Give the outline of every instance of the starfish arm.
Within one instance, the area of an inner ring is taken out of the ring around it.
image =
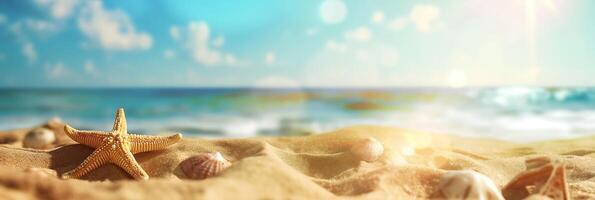
[[[109,145],[103,145],[95,150],[92,154],[85,159],[79,166],[74,169],[63,174],[62,173],[62,178],[77,178],[82,176],[102,165],[108,162],[110,154],[107,148],[109,148]]]
[[[131,146],[130,151],[134,154],[144,152],[164,149],[169,146],[181,140],[182,135],[179,133],[173,135],[167,136],[151,136],[141,135],[129,134],[129,139]]]
[[[126,151],[124,147],[120,145],[119,148],[120,149],[116,154],[112,155],[113,159],[113,163],[122,168],[123,169],[134,178],[138,180],[148,180],[149,178],[148,174],[146,173],[138,163],[131,152],[130,151]]]
[[[107,136],[107,133],[99,131],[85,131],[77,130],[73,128],[68,125],[64,125],[64,130],[67,136],[68,136],[73,140],[79,143],[95,148],[99,147],[102,143],[103,139]]]
[[[118,133],[126,134],[127,132],[127,125],[124,110],[123,108],[119,108],[116,113],[114,122],[113,131],[120,132]]]

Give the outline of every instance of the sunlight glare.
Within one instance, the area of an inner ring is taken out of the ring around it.
[[[465,71],[458,69],[451,69],[448,74],[447,78],[449,79],[447,80],[450,87],[454,88],[458,88],[465,87],[467,84],[467,77]]]

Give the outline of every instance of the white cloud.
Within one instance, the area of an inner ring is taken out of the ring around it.
[[[266,53],[264,57],[264,60],[267,65],[271,65],[275,63],[276,61],[276,56],[274,52],[270,51]]]
[[[219,48],[223,46],[224,42],[224,38],[221,36],[218,37],[212,42],[214,47]]]
[[[174,51],[170,49],[167,49],[163,51],[163,54],[164,58],[169,59],[173,58],[175,57],[175,53]]]
[[[259,88],[300,88],[301,86],[298,82],[294,80],[287,77],[281,76],[267,76],[256,81],[254,85],[254,87]]]
[[[34,63],[37,59],[37,52],[33,43],[29,42],[25,42],[22,46],[22,52],[24,56],[25,56],[29,63]]]
[[[406,27],[408,23],[408,19],[403,17],[399,17],[401,18],[397,18],[388,23],[388,27],[391,29],[396,30],[400,30]]]
[[[220,47],[223,45],[224,41],[223,35],[213,40],[211,38],[210,28],[206,22],[201,21],[199,22],[190,22],[187,26],[183,32],[185,34],[179,34],[186,36],[180,38],[179,42],[184,45],[189,52],[190,56],[197,62],[204,65],[222,65],[220,64],[234,65],[238,63],[237,59],[232,54],[220,51]]]
[[[55,18],[62,19],[66,18],[71,15],[75,7],[79,2],[78,0],[36,0],[35,2],[39,5],[48,7],[50,11],[52,16]]]
[[[366,27],[362,27],[364,26],[360,27],[359,27],[352,31],[349,31],[345,33],[345,37],[347,40],[358,41],[362,42],[365,41],[369,41],[372,37],[372,32]]]
[[[53,64],[47,64],[45,65],[46,77],[49,79],[57,79],[63,77],[69,73],[62,62],[58,62],[58,63],[51,65]]]
[[[380,24],[384,22],[385,17],[384,12],[380,11],[377,11],[373,12],[373,13],[371,17],[371,22],[375,24]]]
[[[374,46],[368,47],[364,49],[360,49],[355,52],[355,59],[361,63],[364,63],[370,65],[379,67],[384,68],[395,66],[398,62],[399,56],[398,52],[395,48],[391,46],[381,45]]]
[[[181,37],[179,28],[176,26],[171,26],[169,30],[170,36],[176,41],[180,40]]]
[[[41,20],[29,18],[25,18],[27,19],[22,19],[17,21],[13,23],[9,26],[9,31],[21,42],[27,42],[31,32],[36,33],[41,36],[47,36],[47,34],[56,32],[61,29],[61,25],[57,22],[46,20]]]
[[[230,65],[234,65],[237,64],[237,59],[235,58],[236,57],[230,54],[227,54],[225,57],[225,62]]]
[[[188,32],[189,30],[188,37],[188,47],[191,51],[192,57],[198,62],[206,65],[210,65],[219,64],[221,61],[221,52],[211,50],[209,43],[210,31],[208,25],[204,22],[191,22],[188,26]]]
[[[343,52],[347,50],[347,46],[346,44],[337,42],[333,40],[330,40],[326,42],[325,46],[328,50],[340,52]]]
[[[145,49],[151,48],[152,43],[152,39],[149,34],[141,32],[137,32],[133,24],[125,13],[119,10],[105,10],[101,1],[90,1],[81,12],[83,13],[78,20],[78,24],[80,29],[88,38],[97,43],[103,48],[111,50],[122,50]]]
[[[428,32],[432,30],[434,25],[436,21],[440,15],[440,10],[438,7],[431,5],[416,5],[411,12],[409,16],[410,20],[415,24],[417,30],[421,32]]]
[[[4,14],[0,13],[0,25],[5,24],[7,22],[7,18]]]
[[[330,39],[325,46],[329,50],[321,51],[314,55],[310,62],[306,64],[304,78],[306,86],[386,86],[386,79],[389,78],[387,72],[388,69],[397,65],[399,57],[397,49],[393,46],[386,44],[362,43],[355,43],[351,42],[343,43],[338,43]],[[359,80],[355,82],[352,80]]]
[[[92,61],[88,60],[86,60],[84,64],[84,67],[85,73],[90,74],[94,74],[96,73],[96,69],[94,63]]]
[[[28,28],[39,33],[45,33],[58,31],[60,28],[60,26],[56,23],[51,21],[43,20],[30,19],[26,19],[24,22],[24,23],[26,26]]]
[[[343,22],[347,14],[347,8],[344,3],[340,0],[324,0],[326,1],[322,2],[319,8],[319,13],[321,18],[324,23],[331,24],[337,24]]]
[[[309,28],[305,30],[305,34],[308,36],[313,36],[317,34],[319,32],[318,29],[314,28]]]

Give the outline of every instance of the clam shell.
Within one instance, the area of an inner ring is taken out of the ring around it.
[[[458,199],[465,200],[469,199],[478,200],[504,200],[499,188],[494,183],[491,179],[480,173],[470,170],[461,170],[457,171],[451,171],[443,175],[442,176],[439,185],[439,189],[442,195],[447,199]]]
[[[199,180],[214,176],[218,174],[230,166],[232,164],[224,158],[218,151],[214,153],[206,153],[191,157],[187,159],[181,163],[181,167],[186,176],[192,179],[199,179]]]
[[[29,148],[42,149],[49,148],[56,140],[55,134],[52,130],[45,128],[36,128],[27,133],[23,141],[23,147]]]
[[[370,137],[371,138],[366,138],[356,142],[353,145],[350,149],[351,153],[357,157],[361,160],[368,162],[372,162],[377,160],[384,152],[384,148],[382,144],[374,138]]]

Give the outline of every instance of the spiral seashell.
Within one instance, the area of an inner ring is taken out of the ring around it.
[[[199,180],[214,176],[218,174],[230,166],[232,164],[224,158],[219,151],[214,153],[206,153],[191,157],[187,159],[181,163],[181,167],[186,176],[192,179],[199,179]]]
[[[442,175],[439,185],[439,189],[442,195],[447,199],[468,200],[466,199],[481,200],[504,200],[499,188],[495,185],[491,179],[480,173],[470,170],[462,170],[458,171],[452,171]]]
[[[23,147],[29,148],[42,149],[51,147],[52,143],[53,143],[57,140],[53,131],[46,128],[36,128],[27,133],[23,141]]]
[[[384,149],[383,145],[378,141],[374,138],[370,137],[356,142],[350,149],[351,153],[353,154],[361,160],[368,162],[372,162],[375,161],[383,155]]]

